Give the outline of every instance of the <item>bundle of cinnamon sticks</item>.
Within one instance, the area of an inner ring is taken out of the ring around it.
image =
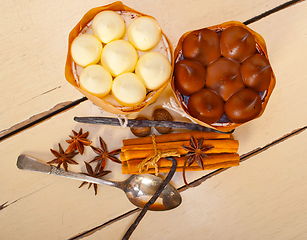
[[[155,146],[154,146],[152,137],[137,138],[129,139],[124,139],[120,157],[122,162],[122,174],[135,174],[139,173],[139,164],[145,159],[155,154],[155,147],[162,152],[165,151],[171,151],[175,150],[181,157],[174,157],[177,161],[177,172],[182,172],[188,151],[183,148],[182,145],[189,145],[191,136],[192,135],[198,140],[202,138],[204,139],[203,144],[207,146],[214,146],[205,153],[209,156],[203,159],[203,165],[205,170],[222,168],[226,168],[239,165],[240,158],[237,152],[239,146],[239,142],[233,138],[232,134],[228,134],[213,132],[191,131],[193,132],[175,133],[155,136]],[[167,160],[166,158],[161,158],[157,163],[159,172],[169,172],[172,162]],[[198,171],[203,169],[195,162],[188,166],[186,166],[185,171]],[[155,173],[155,166],[150,166],[146,173]]]

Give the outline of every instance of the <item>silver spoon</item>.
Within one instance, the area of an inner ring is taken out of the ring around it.
[[[35,158],[31,157],[27,155],[19,155],[17,162],[17,167],[20,169],[33,171],[46,173],[59,176],[66,177],[74,179],[93,183],[106,185],[119,188],[123,190],[130,201],[133,204],[142,209],[145,205],[151,198],[162,183],[163,179],[154,175],[146,174],[139,174],[131,175],[128,179],[124,181],[118,182],[96,178],[81,174],[69,171],[65,171],[64,169],[49,165]],[[159,211],[168,210],[175,208],[180,205],[182,200],[179,192],[171,184],[167,184],[166,186],[155,202],[149,208],[149,210]]]

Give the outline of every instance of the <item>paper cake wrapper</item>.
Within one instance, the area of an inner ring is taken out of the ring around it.
[[[164,91],[171,79],[171,76],[169,79],[160,89],[148,92],[145,99],[142,103],[132,107],[128,107],[122,106],[116,102],[114,98],[109,94],[106,97],[102,98],[97,97],[85,91],[79,87],[74,74],[73,69],[73,64],[75,64],[72,59],[70,51],[72,42],[80,33],[92,20],[99,12],[106,10],[121,11],[125,11],[134,13],[138,14],[142,16],[146,16],[153,17],[137,11],[125,5],[118,1],[111,4],[91,9],[87,12],[79,22],[71,31],[69,35],[68,46],[68,50],[66,63],[65,68],[65,76],[66,80],[85,96],[92,102],[96,105],[106,111],[114,114],[125,115],[132,113],[138,112],[142,110],[147,106],[155,102],[160,94]],[[174,64],[174,59],[172,46],[170,41],[162,31],[162,35],[168,48],[169,56],[173,70]]]
[[[191,116],[187,110],[187,107],[183,101],[181,95],[178,90],[175,89],[174,80],[174,76],[171,81],[171,87],[177,101],[180,107],[190,116],[192,120],[201,125],[207,127],[224,132],[230,131],[246,123],[240,123],[225,122],[210,124],[201,121]],[[234,26],[239,26],[244,28],[250,31],[253,35],[255,39],[256,43],[257,50],[262,53],[268,60],[268,55],[266,45],[263,37],[242,23],[237,21],[231,21],[220,24],[212,26],[206,28],[213,30],[217,32],[222,31],[229,27]],[[260,117],[263,113],[274,88],[276,83],[276,79],[273,70],[272,71],[271,79],[269,87],[262,97],[262,109],[258,115],[255,119]],[[174,52],[175,64],[181,56],[182,43],[184,39],[187,35],[195,30],[184,33],[179,40]]]

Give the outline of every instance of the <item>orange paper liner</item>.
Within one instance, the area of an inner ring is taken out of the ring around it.
[[[226,132],[234,129],[240,126],[245,123],[231,123],[233,122],[208,124],[197,119],[191,116],[187,110],[186,106],[184,105],[179,92],[175,89],[174,82],[174,76],[171,81],[171,87],[174,94],[177,102],[182,109],[196,122],[201,125],[207,127],[217,130]],[[261,35],[251,29],[242,23],[237,21],[229,21],[221,24],[215,25],[206,28],[216,31],[222,31],[229,27],[234,26],[238,26],[242,27],[246,29],[252,33],[255,39],[258,51],[264,54],[264,56],[268,59],[267,49],[265,42]],[[262,103],[262,108],[258,116],[253,119],[255,119],[261,116],[263,113],[270,97],[275,86],[276,82],[275,75],[272,68],[271,81],[263,102]],[[184,33],[179,40],[174,52],[175,60],[176,62],[179,57],[181,53],[180,52],[182,48],[182,43],[184,39],[187,35],[195,30]]]

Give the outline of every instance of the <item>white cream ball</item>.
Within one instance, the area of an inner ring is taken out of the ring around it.
[[[123,19],[119,14],[115,12],[110,10],[106,10],[99,13],[95,16],[92,22],[92,29],[94,34],[98,37],[100,41],[104,43],[108,43],[114,40],[120,39],[124,34],[125,32],[125,23]]]
[[[146,51],[151,49],[157,45],[161,39],[162,33],[160,26],[154,18],[145,16],[141,16],[132,21],[130,25],[128,26],[127,33],[128,38],[132,45],[139,50]]]
[[[71,55],[73,59],[76,63],[77,64],[83,67],[85,67],[91,64],[94,64],[99,62],[102,50],[102,45],[98,38],[91,34],[81,34],[74,39],[71,46]]]
[[[157,90],[158,89],[167,82],[170,77],[172,71],[172,67],[169,61],[165,56],[160,53],[156,52],[149,52],[145,54],[144,54],[138,61],[135,71],[135,72],[141,80],[147,89],[153,90]]]
[[[120,75],[115,78],[112,87],[112,94],[116,101],[120,103],[121,105],[130,107],[142,103],[146,96],[146,88],[136,74],[132,73],[125,73]]]
[[[110,73],[100,65],[94,64],[96,65],[90,65],[83,70],[80,75],[79,80],[81,89],[82,89],[98,97],[103,97],[107,95],[111,90],[112,84],[112,77]]]
[[[111,75],[115,77],[123,73],[132,72],[134,71],[138,59],[138,55],[136,50],[128,41],[122,40],[115,40],[105,45],[105,46],[101,54],[101,62],[102,66],[108,70],[111,74]]]

